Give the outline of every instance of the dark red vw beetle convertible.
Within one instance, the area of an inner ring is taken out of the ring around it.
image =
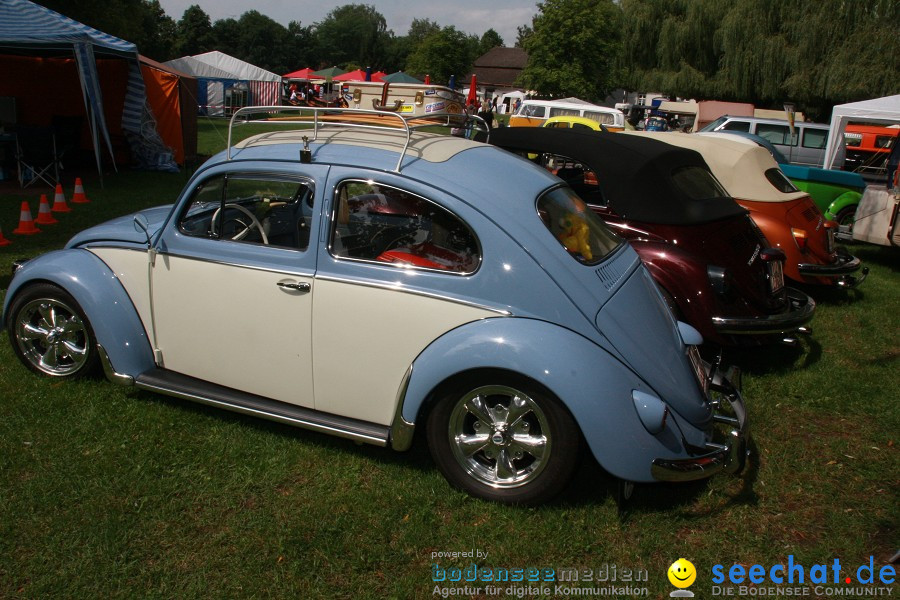
[[[580,197],[637,251],[678,317],[694,326],[709,343],[734,345],[783,341],[792,344],[812,318],[816,303],[800,290],[785,287],[783,274],[784,252],[770,246],[745,209],[738,205],[717,181],[699,153],[648,139],[611,133],[562,129],[528,128],[500,128],[491,133],[490,143],[542,162],[573,187]]]

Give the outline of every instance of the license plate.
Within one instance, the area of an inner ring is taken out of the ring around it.
[[[779,260],[775,260],[768,263],[769,265],[769,275],[770,289],[773,294],[782,290],[784,286],[783,263]]]
[[[695,346],[688,346],[687,354],[704,395],[708,395],[708,386],[709,380],[707,374],[707,368],[700,355],[698,348]]]

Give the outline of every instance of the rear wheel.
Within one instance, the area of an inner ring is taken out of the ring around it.
[[[55,377],[78,377],[94,371],[98,362],[98,353],[93,331],[81,308],[72,296],[59,287],[49,284],[36,284],[23,289],[10,305],[8,328],[14,352],[27,367],[40,374]]]
[[[498,377],[494,380],[457,387],[440,400],[428,416],[427,431],[429,448],[438,467],[451,484],[477,497],[506,503],[537,504],[547,500],[562,490],[569,480],[576,465],[580,437],[576,424],[567,411],[550,395],[529,382],[514,378]]]
[[[841,226],[848,226],[851,231],[854,223],[857,206],[853,205],[854,206],[849,206],[839,211],[835,217],[835,221]]]

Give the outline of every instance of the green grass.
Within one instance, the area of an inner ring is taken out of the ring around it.
[[[0,598],[431,598],[431,552],[480,550],[489,554],[479,567],[600,568],[604,563],[649,571],[649,597],[665,598],[671,589],[664,572],[681,555],[694,562],[700,574],[693,588],[698,597],[710,597],[710,569],[713,564],[775,565],[793,554],[796,564],[840,563],[856,568],[874,555],[878,567],[898,549],[898,356],[900,352],[900,251],[868,245],[850,246],[873,272],[858,292],[809,291],[818,302],[814,336],[797,349],[781,347],[728,352],[725,359],[741,365],[757,455],[742,477],[723,476],[698,484],[638,486],[631,502],[620,508],[614,499],[616,484],[588,458],[580,465],[575,481],[558,500],[538,508],[515,508],[474,500],[447,487],[420,441],[405,455],[290,428],[96,380],[61,382],[36,377],[19,364],[5,340],[0,352]],[[0,225],[15,245],[0,248],[0,288],[6,289],[10,262],[58,248],[71,235],[90,224],[144,207],[173,201],[186,182],[186,174],[122,172],[88,188],[90,200],[35,237],[13,236],[21,197],[0,195]],[[437,560],[444,567],[469,565],[471,559]]]

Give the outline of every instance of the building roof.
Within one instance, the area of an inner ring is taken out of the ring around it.
[[[477,59],[474,64],[473,71],[476,76],[479,86],[515,87],[515,81],[527,62],[528,56],[524,49],[518,48],[495,47]]]

